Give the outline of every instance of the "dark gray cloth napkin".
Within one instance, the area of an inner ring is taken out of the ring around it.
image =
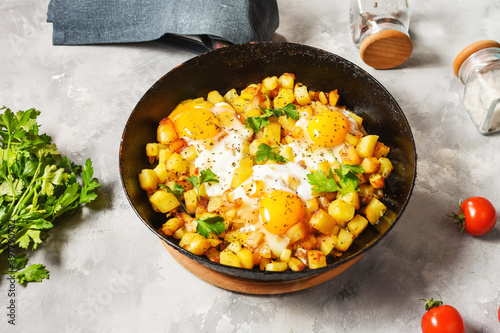
[[[212,49],[218,42],[234,44],[270,40],[279,24],[279,14],[276,0],[50,0],[47,19],[53,26],[53,37],[52,41],[54,45],[73,45],[138,42],[158,40],[169,43],[197,52],[202,52]]]

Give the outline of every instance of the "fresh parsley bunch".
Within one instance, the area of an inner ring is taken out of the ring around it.
[[[92,162],[88,158],[83,168],[60,155],[55,144],[51,143],[51,137],[45,134],[39,134],[39,126],[36,120],[41,111],[31,109],[15,113],[3,106],[0,118],[0,254],[6,253],[8,258],[8,270],[0,273],[8,274],[20,284],[33,281],[40,282],[43,278],[48,278],[49,274],[42,264],[34,264],[27,267],[27,249],[35,250],[47,236],[47,232],[58,221],[73,214],[81,204],[89,203],[97,197],[95,190],[100,185],[97,179],[93,178]]]

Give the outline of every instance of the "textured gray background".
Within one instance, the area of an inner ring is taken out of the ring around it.
[[[475,238],[459,232],[446,215],[456,210],[458,201],[472,195],[484,195],[500,209],[500,135],[485,137],[478,134],[460,103],[463,87],[452,71],[453,58],[466,45],[480,39],[500,39],[500,2],[487,0],[465,1],[413,2],[411,25],[414,53],[405,65],[395,70],[378,71],[363,65],[350,38],[348,26],[348,2],[344,0],[279,0],[281,23],[274,38],[318,47],[347,58],[370,72],[392,93],[403,109],[413,130],[418,152],[418,177],[413,196],[402,219],[388,236],[349,270],[336,278],[311,289],[281,296],[261,297],[237,294],[213,287],[187,272],[169,256],[155,236],[143,226],[131,209],[121,188],[118,170],[118,149],[123,128],[132,109],[143,94],[159,77],[194,55],[156,43],[98,46],[51,46],[52,28],[46,21],[47,0],[3,0],[0,5],[0,104],[16,110],[37,107],[41,112],[42,131],[51,135],[63,153],[79,164],[92,157],[96,174],[103,185],[100,198],[94,209],[87,209],[52,231],[49,240],[33,254],[32,262],[45,262],[51,273],[50,280],[18,289],[16,327],[7,326],[7,283],[3,277],[0,284],[0,331],[21,332],[224,332],[419,332],[423,306],[420,298],[436,297],[436,292],[462,313],[468,332],[499,332],[500,328],[497,317],[500,283],[500,225],[487,235]]]

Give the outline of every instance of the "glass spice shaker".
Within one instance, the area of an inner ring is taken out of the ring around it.
[[[475,126],[481,134],[488,134],[500,132],[500,43],[490,40],[481,40],[468,46],[458,54],[454,61],[453,68],[455,74],[465,86],[462,102]]]
[[[350,24],[352,37],[355,44],[360,50],[360,58],[368,65],[377,69],[387,69],[396,67],[404,63],[410,56],[413,49],[413,45],[408,33],[410,17],[410,9],[408,0],[351,0],[350,13]]]

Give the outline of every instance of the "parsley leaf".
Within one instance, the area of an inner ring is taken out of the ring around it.
[[[166,191],[171,193],[174,194],[177,199],[181,204],[185,211],[186,210],[187,211],[186,207],[183,200],[181,198],[184,191],[184,187],[178,184],[179,183],[174,183],[173,190],[169,187],[163,184],[159,184],[159,187],[163,189],[166,189]]]
[[[270,160],[285,163],[287,162],[286,158],[280,155],[277,151],[280,147],[271,147],[265,143],[261,143],[258,147],[258,149],[255,156],[255,162],[264,162],[268,160]]]
[[[271,117],[278,117],[284,115],[295,120],[299,120],[299,113],[296,109],[296,107],[293,103],[289,103],[284,107],[275,108],[271,109],[269,107],[265,109],[260,106],[259,107],[262,113],[261,115],[253,117],[247,117],[245,120],[246,127],[252,129],[256,133],[269,124]]]
[[[197,223],[197,232],[204,237],[207,238],[210,236],[210,233],[213,233],[215,236],[227,231],[223,222],[225,220],[220,216],[214,215],[212,216],[208,216],[200,218],[195,220]]]
[[[307,176],[310,184],[313,185],[312,190],[318,192],[334,192],[339,191],[342,195],[355,191],[359,191],[358,187],[360,180],[357,174],[363,173],[364,171],[362,167],[358,165],[340,165],[340,167],[334,170],[336,175],[338,176],[338,182],[334,179],[334,174],[330,168],[328,176],[322,171],[316,171],[308,174]]]
[[[314,171],[306,175],[308,176],[309,184],[313,185],[312,190],[316,192],[335,192],[341,189],[335,180],[332,170],[330,168],[328,177],[323,171]]]
[[[205,183],[212,182],[219,183],[219,179],[218,181],[217,176],[209,169],[208,169],[200,171],[200,176],[193,176],[188,178],[187,180],[196,188],[197,192],[198,200],[200,200],[200,194],[199,194],[201,186]]]
[[[50,275],[41,263],[27,267],[27,262],[25,248],[35,250],[47,236],[47,232],[60,220],[73,214],[81,204],[92,202],[97,196],[95,190],[100,185],[97,179],[93,178],[93,171],[90,159],[87,160],[83,168],[60,155],[50,136],[39,133],[39,125],[37,121],[40,111],[32,109],[15,113],[8,108],[2,106],[0,118],[0,253],[8,253],[9,270],[0,274],[9,274],[20,284],[33,281],[39,282]]]

